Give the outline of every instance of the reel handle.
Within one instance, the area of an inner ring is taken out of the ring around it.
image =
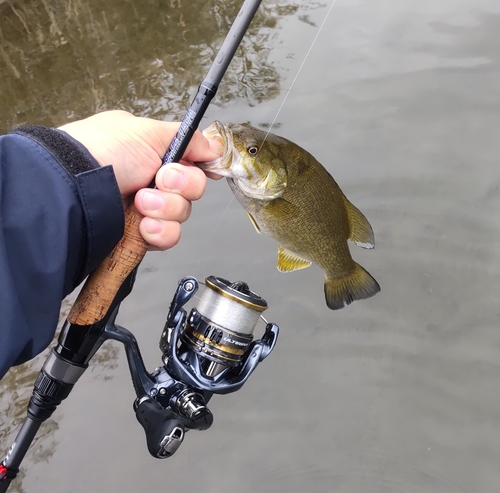
[[[125,229],[123,237],[100,265],[90,274],[71,309],[67,318],[70,323],[81,326],[91,325],[103,319],[107,313],[121,285],[134,268],[141,262],[148,249],[148,245],[140,233],[139,224],[143,216],[138,212],[134,204],[130,204],[125,213]]]
[[[137,419],[143,427],[145,431],[148,450],[153,457],[162,459],[170,457],[179,447],[182,443],[185,434],[185,430],[183,425],[175,413],[168,409],[163,408],[158,402],[146,397],[136,401],[134,405]]]

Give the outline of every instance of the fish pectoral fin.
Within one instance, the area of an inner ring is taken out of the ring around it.
[[[358,246],[368,249],[372,249],[375,245],[374,234],[371,226],[366,218],[348,199],[344,197],[344,200],[347,212],[350,231],[349,238],[352,241]]]
[[[302,258],[296,254],[280,246],[278,248],[278,256],[277,269],[282,272],[289,272],[306,268],[310,266],[312,262],[309,261]]]
[[[247,214],[251,222],[255,229],[258,234],[261,234],[261,232],[260,228],[257,223],[253,216],[247,211]]]

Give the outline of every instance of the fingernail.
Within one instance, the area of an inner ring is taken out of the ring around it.
[[[161,209],[164,205],[164,201],[163,197],[155,193],[146,190],[143,194],[143,201],[142,199],[144,209],[151,211]]]
[[[145,218],[145,228],[148,233],[152,234],[156,234],[160,233],[163,229],[163,225],[162,225],[161,221],[151,218]]]
[[[171,190],[180,190],[185,183],[186,179],[184,173],[174,168],[169,168],[163,175],[163,183],[165,187]]]

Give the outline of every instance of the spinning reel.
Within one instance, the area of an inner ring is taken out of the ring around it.
[[[191,429],[206,430],[212,425],[213,417],[207,405],[213,394],[225,394],[237,391],[244,384],[260,362],[266,358],[275,346],[279,329],[277,325],[268,322],[261,340],[253,340],[253,331],[262,313],[267,307],[266,301],[251,291],[245,282],[231,283],[224,279],[211,276],[206,279],[206,286],[197,307],[192,309],[188,317],[183,307],[197,292],[200,283],[193,277],[186,277],[180,280],[171,303],[166,323],[160,339],[163,365],[148,373],[144,365],[136,339],[130,331],[115,324],[118,307],[114,309],[103,330],[92,339],[92,328],[85,336],[85,342],[94,339],[92,348],[79,353],[71,347],[82,348],[82,343],[73,336],[80,333],[63,326],[57,347],[50,353],[35,383],[34,391],[28,407],[28,416],[35,421],[44,421],[67,395],[87,366],[89,360],[106,339],[116,340],[124,345],[134,388],[137,396],[134,405],[137,418],[145,430],[148,450],[156,458],[170,457],[181,444],[187,431]],[[85,362],[80,361],[80,354],[87,354]]]
[[[188,429],[205,430],[211,426],[214,417],[206,405],[213,394],[225,394],[237,391],[244,384],[260,362],[264,360],[274,348],[279,330],[277,325],[268,322],[261,340],[253,340],[253,331],[262,313],[267,307],[266,301],[251,291],[245,282],[231,283],[224,279],[211,276],[206,279],[205,288],[197,307],[192,309],[189,316],[183,308],[200,287],[195,277],[186,277],[180,280],[171,304],[165,327],[160,339],[163,365],[150,374],[146,372],[135,338],[128,331],[111,323],[106,324],[105,332],[107,338],[121,341],[125,345],[131,374],[137,397],[134,406],[137,418],[145,430],[149,452],[156,458],[170,457],[179,447]]]

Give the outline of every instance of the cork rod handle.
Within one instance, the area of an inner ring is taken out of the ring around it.
[[[143,216],[138,211],[133,203],[125,212],[125,231],[123,237],[96,270],[91,273],[79,294],[68,316],[68,321],[77,325],[88,325],[96,323],[104,318],[120,287],[126,278],[141,261],[149,247],[139,232],[139,224]]]

